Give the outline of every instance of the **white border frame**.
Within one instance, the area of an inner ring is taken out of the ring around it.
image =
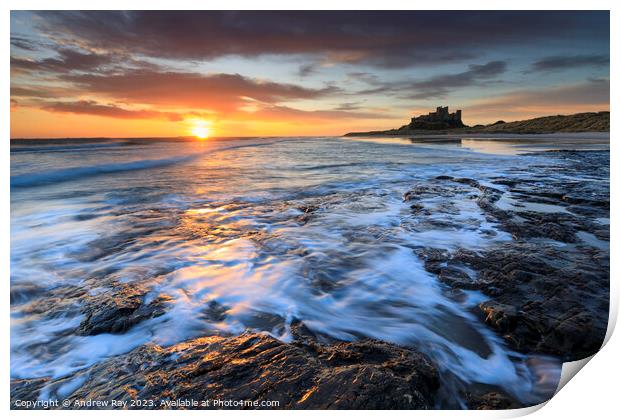
[[[9,360],[10,320],[9,314],[10,242],[10,150],[9,146],[10,132],[10,46],[8,41],[10,34],[10,10],[94,10],[98,9],[123,10],[175,9],[266,10],[374,10],[437,10],[439,3],[398,0],[369,1],[365,0],[317,0],[293,4],[283,0],[263,0],[259,3],[248,0],[230,0],[214,3],[186,0],[164,1],[133,0],[129,1],[111,0],[92,0],[87,3],[77,0],[57,0],[52,3],[44,0],[3,0],[2,5],[4,10],[0,17],[3,39],[0,45],[4,67],[2,82],[3,99],[0,103],[3,137],[0,192],[2,232],[6,235],[0,244],[2,259],[2,299],[8,320],[1,325],[4,345],[0,348],[4,376],[1,385],[5,411],[10,407]],[[618,168],[613,165],[618,152],[615,135],[619,131],[617,114],[612,113],[611,134],[611,243],[611,297],[610,320],[607,337],[609,341],[578,375],[578,379],[570,381],[558,394],[547,403],[531,408],[503,411],[432,411],[428,412],[388,411],[377,413],[370,411],[325,411],[320,413],[320,417],[362,419],[377,415],[398,418],[422,417],[427,418],[509,418],[536,412],[531,419],[559,418],[575,419],[592,418],[608,418],[616,411],[617,381],[620,370],[616,354],[620,356],[620,344],[617,338],[609,340],[617,319],[618,309],[618,283],[615,278],[618,271],[615,261],[619,261],[616,244],[618,237],[615,223],[618,206]],[[442,0],[440,5],[449,10],[611,10],[610,75],[618,68],[618,57],[613,47],[618,47],[618,10],[620,2],[596,0],[583,1],[569,0],[558,1],[524,0],[513,2]],[[310,419],[318,414],[310,411],[251,411],[244,414],[257,419],[287,418],[291,416]],[[76,418],[87,414],[82,411],[12,411],[8,414],[17,418],[38,418],[42,416]],[[136,419],[151,417],[167,418],[170,414],[165,411],[141,411],[125,412],[115,411],[114,416]],[[241,415],[235,411],[220,411],[210,412],[199,411],[195,412],[175,412],[177,416],[222,418]],[[616,109],[618,99],[615,78],[610,81],[611,96],[611,108]],[[96,418],[107,418],[111,413],[107,411],[89,411],[87,415]]]

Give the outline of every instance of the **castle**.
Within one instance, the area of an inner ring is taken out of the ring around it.
[[[442,107],[441,106],[436,108],[436,112],[431,112],[427,115],[424,115],[412,118],[408,128],[413,129],[423,129],[430,130],[438,129],[460,128],[465,127],[461,119],[461,110],[458,110],[454,113],[449,113],[448,106]]]

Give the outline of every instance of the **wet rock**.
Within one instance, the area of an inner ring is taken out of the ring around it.
[[[480,183],[477,181],[473,179],[469,178],[453,178],[453,181],[456,182],[469,185],[470,186],[475,188],[479,188],[480,187]]]
[[[451,266],[440,269],[438,275],[441,281],[453,287],[467,289],[472,288],[477,288],[476,282],[466,273],[458,268]]]
[[[376,340],[320,345],[307,336],[305,343],[287,344],[263,334],[247,333],[236,337],[211,336],[199,338],[164,348],[154,345],[145,345],[125,355],[114,357],[75,374],[86,378],[82,384],[63,398],[131,401],[138,399],[161,401],[184,399],[196,400],[278,401],[281,409],[429,409],[434,407],[434,398],[439,386],[437,370],[424,356],[414,351]],[[50,396],[58,396],[60,384],[68,378],[58,380],[12,381],[12,402],[26,395],[35,395],[44,385]]]
[[[11,284],[10,291],[10,303],[11,305],[24,303],[32,299],[40,296],[45,293],[46,289],[37,285],[33,283],[20,283],[16,284]]]
[[[502,410],[520,408],[521,406],[515,399],[499,391],[494,391],[479,395],[470,395],[467,401],[468,408],[479,410]]]
[[[25,409],[25,407],[21,407],[15,404],[16,401],[37,401],[42,390],[52,379],[48,377],[42,377],[44,378],[24,379],[12,379],[10,383],[11,401],[11,409]]]
[[[512,347],[520,351],[546,353],[560,356],[565,361],[581,359],[599,350],[606,332],[609,297],[609,263],[607,251],[589,249],[560,249],[535,243],[508,243],[486,251],[458,250],[447,256],[445,252],[431,249],[416,253],[423,259],[428,270],[437,274],[439,279],[454,288],[479,290],[493,298],[479,305],[480,316],[490,326],[503,336]],[[463,266],[475,271],[476,278],[464,275]]]
[[[306,214],[313,213],[320,209],[320,207],[319,205],[315,205],[309,204],[309,205],[298,206],[298,210]]]
[[[20,305],[20,312],[36,318],[40,317],[57,318],[67,316],[78,315],[81,309],[80,301],[85,297],[87,293],[84,288],[77,286],[67,285],[57,287],[52,289],[42,290],[37,293],[29,288],[28,299],[26,299],[26,295],[19,293],[12,297],[25,299],[20,302],[15,302],[15,304]],[[17,286],[16,291],[24,291],[21,287]]]
[[[461,223],[449,220],[437,218],[428,218],[424,222],[417,226],[415,230],[420,231],[425,231],[434,229],[447,230],[453,230],[455,231],[460,229],[463,227]]]
[[[492,325],[497,330],[502,333],[513,331],[517,322],[517,311],[515,307],[511,305],[501,304],[491,301],[480,303],[479,307],[484,313],[486,323]]]
[[[564,195],[560,198],[564,201],[570,204],[577,205],[586,205],[592,207],[597,207],[605,209],[609,209],[610,205],[609,200],[599,200],[581,197],[577,197],[569,195]]]
[[[572,243],[576,242],[576,234],[578,230],[590,230],[589,223],[581,220],[577,217],[560,213],[544,214],[533,212],[518,212],[516,213],[523,221],[519,223],[511,221],[505,224],[515,238],[543,237],[566,243]]]
[[[589,311],[578,311],[575,315],[572,310],[569,315],[564,317],[543,335],[539,348],[544,349],[564,349],[566,352],[575,347],[579,347],[597,350],[602,344],[605,332],[603,328],[596,328],[596,321],[593,316]],[[594,327],[594,334],[592,330]]]
[[[407,202],[419,199],[433,198],[439,196],[447,197],[451,197],[455,195],[459,191],[452,188],[445,187],[444,185],[438,184],[433,184],[429,182],[422,182],[415,185],[408,191],[403,194],[403,201]]]
[[[447,186],[458,184],[467,185],[479,193],[475,199],[478,205],[490,221],[499,223],[504,230],[512,234],[515,239],[546,238],[566,243],[578,243],[577,232],[583,231],[595,234],[598,228],[590,219],[585,219],[582,215],[604,218],[609,216],[609,186],[604,184],[593,184],[585,181],[577,182],[554,181],[553,175],[557,168],[549,168],[551,178],[542,182],[538,180],[497,178],[493,179],[494,184],[508,186],[510,197],[515,200],[514,209],[506,210],[498,207],[497,203],[506,192],[488,185],[483,185],[480,181],[470,178],[437,177],[427,182],[430,187],[419,184],[405,194],[405,200],[409,200],[431,190],[440,192],[443,197],[451,196],[445,190]],[[539,203],[558,207],[558,211],[554,213],[532,210],[527,210],[527,206],[519,201],[529,203]],[[586,169],[575,163],[575,154],[565,169],[582,171]],[[577,212],[574,214],[562,211],[568,204]],[[440,187],[432,183],[442,180],[445,185]],[[585,160],[586,155],[578,157]]]
[[[279,315],[261,311],[252,311],[249,315],[241,317],[244,325],[251,329],[261,331],[267,331],[278,336],[281,336],[285,334],[287,322],[285,318]]]
[[[488,238],[492,238],[497,236],[497,232],[493,230],[487,229],[481,229],[479,232],[483,235]]]
[[[219,322],[223,321],[226,317],[226,313],[231,309],[226,306],[221,304],[214,300],[211,300],[203,312],[205,317],[208,321],[215,322]]]
[[[429,215],[432,213],[422,205],[420,204],[412,204],[410,207],[411,211],[412,209],[412,214],[417,215]]]
[[[426,271],[436,274],[440,272],[442,267],[446,266],[446,262],[450,259],[450,255],[449,251],[445,249],[431,248],[419,248],[414,251],[424,262]]]
[[[513,179],[503,178],[493,178],[492,180],[494,184],[499,185],[504,185],[509,187],[513,187],[519,183],[519,181]]]
[[[171,298],[166,295],[160,295],[147,302],[147,290],[136,286],[124,285],[117,285],[112,292],[100,293],[94,296],[88,296],[83,310],[85,317],[76,331],[77,335],[95,335],[103,333],[123,333],[141,321],[163,315],[166,309],[166,304]]]
[[[301,223],[305,224],[305,223],[309,222],[316,212],[321,209],[321,205],[309,204],[307,205],[303,205],[296,208],[303,213],[303,214],[297,217],[297,220]]]

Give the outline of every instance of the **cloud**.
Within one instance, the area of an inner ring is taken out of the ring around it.
[[[54,58],[48,58],[40,60],[36,60],[25,58],[11,57],[11,69],[21,71],[50,72],[85,71],[92,71],[96,70],[101,66],[108,64],[112,61],[111,56],[106,54],[84,53],[71,49],[58,49],[59,56]]]
[[[492,61],[485,64],[470,64],[465,71],[458,73],[442,74],[422,80],[412,81],[402,81],[382,83],[376,79],[369,78],[363,73],[360,80],[366,81],[372,87],[356,92],[361,95],[393,93],[404,99],[432,99],[441,98],[446,96],[455,89],[489,83],[493,78],[502,74],[506,71],[507,65],[505,61]]]
[[[359,81],[371,85],[377,85],[381,83],[378,76],[374,74],[367,72],[351,72],[347,74],[347,78],[354,81]]]
[[[306,77],[317,73],[320,66],[320,63],[308,63],[310,64],[305,64],[300,66],[298,70],[298,75],[301,77]]]
[[[555,56],[547,57],[534,62],[528,72],[539,72],[565,70],[574,68],[587,67],[601,67],[609,65],[609,56],[605,54],[589,54],[587,55]]]
[[[155,70],[159,67],[147,61],[134,59],[128,55],[113,53],[97,53],[86,51],[82,51],[72,48],[56,47],[56,56],[37,60],[30,58],[26,58],[11,56],[10,64],[12,71],[22,73],[38,72],[49,73],[90,72],[108,72],[118,70],[135,68]]]
[[[608,21],[609,11],[319,11],[134,11],[126,12],[104,11],[71,12],[61,11],[36,12],[39,31],[65,45],[75,45],[93,50],[118,51],[150,57],[196,60],[210,60],[225,56],[257,57],[263,55],[320,55],[332,62],[368,65],[393,68],[470,60],[492,47],[511,45],[527,45],[571,38],[600,41],[609,39]]]
[[[581,83],[556,86],[548,88],[516,90],[508,93],[474,102],[465,107],[464,112],[470,116],[503,115],[505,119],[513,116],[536,116],[591,111],[599,111],[609,109],[610,93],[609,79],[596,79]]]
[[[362,108],[361,103],[362,102],[347,102],[345,103],[341,103],[337,108],[336,106],[335,110],[344,111],[350,111],[357,110]]]
[[[65,75],[62,80],[72,83],[81,90],[96,95],[107,96],[119,101],[199,108],[214,109],[231,111],[254,101],[272,104],[287,100],[310,99],[328,96],[339,92],[339,88],[329,87],[314,89],[300,86],[244,77],[238,74],[210,74],[145,71],[130,71],[124,73],[107,75],[89,74]]]
[[[478,85],[505,72],[506,70],[506,63],[502,61],[493,61],[482,65],[476,64],[470,64],[468,70],[460,73],[439,75],[422,81],[411,83],[409,88],[415,92],[405,96],[412,99],[441,98],[448,95],[452,89],[465,87],[474,85]]]
[[[47,111],[57,113],[65,113],[89,115],[120,119],[154,119],[174,121],[181,121],[188,118],[210,118],[207,115],[195,112],[162,112],[149,109],[127,109],[114,104],[102,104],[95,101],[82,100],[75,101],[39,102],[34,106]],[[307,111],[284,106],[272,105],[264,105],[251,112],[239,110],[228,116],[233,119],[267,121],[278,121],[294,119],[298,121],[309,122],[314,122],[344,119],[370,119],[385,118],[385,116],[375,112],[355,112],[337,109]],[[17,106],[17,101],[11,100],[12,106]]]
[[[27,38],[21,36],[11,35],[10,42],[11,46],[24,50],[29,51],[35,51],[39,48],[39,44]]]
[[[26,98],[55,98],[71,96],[80,93],[68,88],[48,86],[26,85],[11,85],[10,92],[11,97]]]
[[[302,110],[284,106],[275,106],[265,106],[255,112],[247,113],[243,114],[244,119],[271,120],[280,121],[294,119],[301,121],[323,121],[343,119],[378,119],[394,117],[393,115],[382,114],[375,112],[365,112],[339,109],[317,110]]]
[[[138,110],[131,110],[122,108],[115,105],[103,105],[93,101],[81,100],[83,101],[63,102],[52,102],[40,104],[40,108],[52,112],[62,113],[83,114],[122,119],[166,119],[170,121],[179,121],[183,120],[183,114],[172,112],[162,112],[142,109]]]

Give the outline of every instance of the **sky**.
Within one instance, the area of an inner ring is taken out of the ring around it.
[[[412,116],[428,113],[440,105],[462,110],[464,124],[471,125],[525,119],[539,116],[609,110],[609,11],[269,11],[237,12],[217,11],[11,11],[11,138],[218,136],[339,135],[349,132],[396,128],[407,123]]]

